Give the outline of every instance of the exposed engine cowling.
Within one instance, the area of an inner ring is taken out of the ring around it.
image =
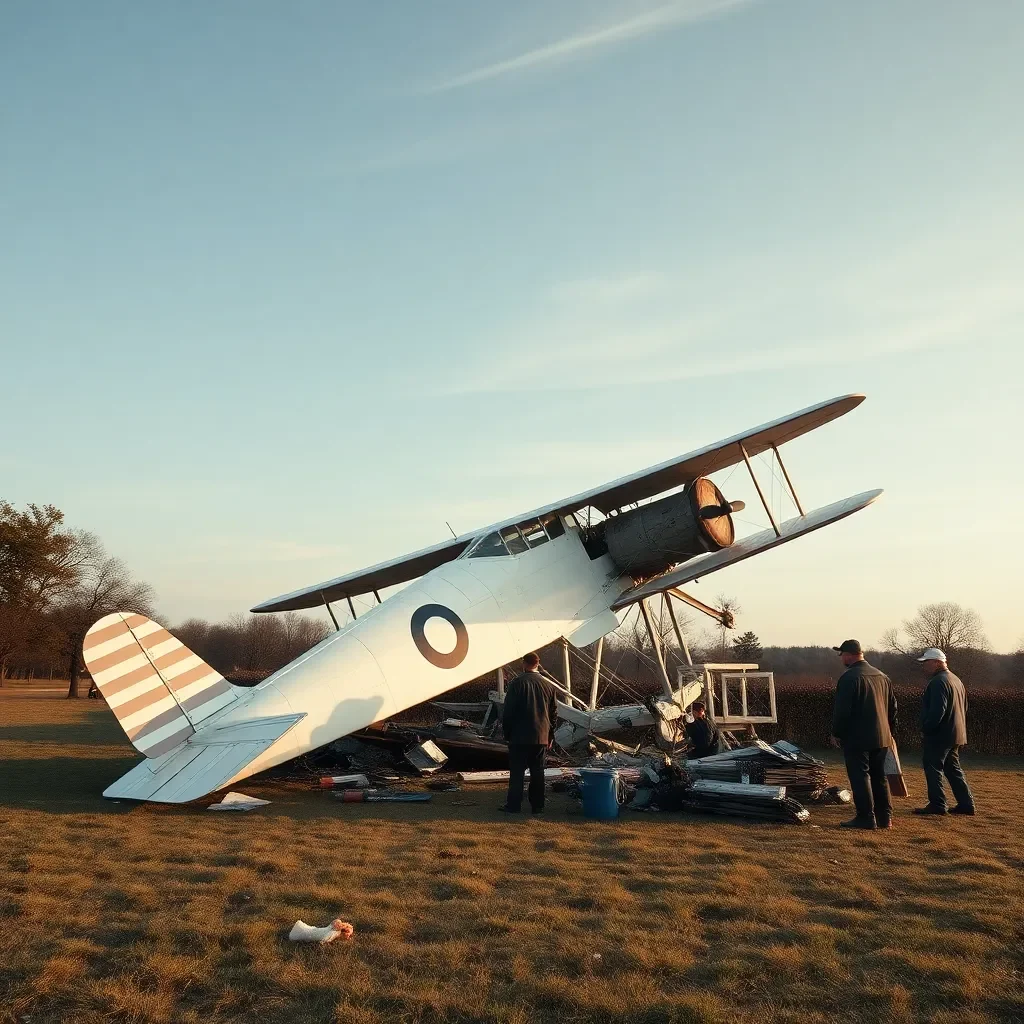
[[[742,502],[728,502],[711,479],[700,477],[683,491],[605,520],[604,538],[609,555],[620,569],[635,579],[649,578],[697,555],[726,548],[734,542],[735,534],[731,513],[744,507]]]

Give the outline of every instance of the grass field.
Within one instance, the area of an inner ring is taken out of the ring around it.
[[[274,803],[248,815],[214,815],[202,809],[106,803],[99,792],[136,760],[104,704],[0,693],[0,1021],[204,1022],[407,1021],[509,1022],[912,1021],[1024,1021],[1024,933],[1021,878],[1024,867],[1024,763],[970,759],[966,764],[983,816],[973,820],[911,818],[912,800],[900,802],[894,833],[847,833],[837,828],[845,808],[813,809],[812,827],[752,825],[663,814],[627,815],[619,823],[590,823],[557,795],[544,819],[503,820],[497,790],[436,794],[431,805],[343,806],[324,793],[260,781],[238,787]],[[356,925],[354,942],[321,947],[290,944],[285,936],[297,917],[321,925],[337,915]]]

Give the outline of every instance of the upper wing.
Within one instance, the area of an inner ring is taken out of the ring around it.
[[[676,569],[654,578],[622,594],[611,607],[618,609],[643,599],[700,578],[710,573],[807,534],[846,517],[866,507],[877,499],[882,493],[880,489],[863,493],[825,506],[806,515],[793,518],[781,524],[778,535],[770,529],[749,536],[724,549],[689,560]]]
[[[622,478],[595,490],[578,495],[559,506],[560,511],[571,511],[589,504],[606,513],[641,500],[742,462],[739,444],[743,444],[748,456],[752,457],[813,430],[847,413],[859,405],[866,397],[861,394],[852,394],[827,401],[743,432],[724,440]]]
[[[479,533],[474,533],[440,543],[413,553],[383,562],[264,602],[252,608],[252,612],[272,612],[303,609],[348,597],[354,597],[411,580],[457,557]]]
[[[740,442],[751,457],[791,440],[849,412],[864,400],[865,395],[853,394],[833,399],[737,434],[727,439],[512,518],[492,526],[401,557],[272,599],[254,607],[252,612],[269,612],[309,608],[330,601],[356,596],[411,580],[456,557],[480,534],[552,513],[566,514],[591,505],[605,513],[642,500],[741,462]]]

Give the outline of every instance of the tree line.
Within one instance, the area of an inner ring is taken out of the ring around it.
[[[68,681],[68,697],[77,697],[84,668],[81,653],[85,634],[96,620],[115,611],[129,611],[156,618],[153,588],[134,577],[121,560],[109,554],[95,534],[67,526],[63,512],[52,505],[30,505],[21,510],[0,498],[0,685],[10,678],[54,678]],[[218,625],[194,618],[170,629],[188,647],[224,675],[244,682],[263,678],[322,640],[330,632],[327,624],[292,612],[281,616],[238,616]]]

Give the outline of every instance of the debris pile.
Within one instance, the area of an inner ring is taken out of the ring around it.
[[[686,768],[698,778],[714,781],[782,786],[791,794],[816,801],[828,784],[826,769],[823,762],[807,754],[791,743],[783,740],[771,745],[757,739],[753,744],[703,758],[686,762]]]
[[[788,794],[786,784],[755,782],[748,776],[737,781],[704,777],[698,767],[712,757],[696,763],[669,757],[659,751],[648,749],[635,756],[607,752],[589,759],[589,766],[617,768],[623,791],[623,804],[630,810],[686,811],[735,816],[757,820],[802,823],[810,818],[810,812]],[[733,759],[732,763],[758,760],[756,748],[740,748],[729,753],[742,755],[745,750],[754,751]],[[722,765],[731,764],[726,755],[716,755]],[[568,792],[578,796],[580,787],[571,785]],[[798,777],[801,783],[806,780],[806,772]]]
[[[544,771],[547,784],[553,789],[581,799],[581,768],[616,769],[616,792],[621,806],[634,811],[681,811],[735,816],[754,820],[802,823],[810,816],[803,804],[848,802],[849,792],[828,786],[825,764],[785,740],[769,744],[753,736],[741,746],[705,758],[689,760],[675,753],[678,745],[655,733],[653,745],[630,745],[580,729],[578,722],[572,749]],[[294,764],[288,777],[330,790],[343,803],[407,803],[429,801],[433,791],[454,792],[465,786],[507,783],[507,746],[499,739],[496,699],[487,705],[439,704],[446,716],[436,727],[397,726],[390,722],[338,741]],[[645,710],[653,722],[663,709]],[[419,789],[398,789],[403,782],[411,783]]]

